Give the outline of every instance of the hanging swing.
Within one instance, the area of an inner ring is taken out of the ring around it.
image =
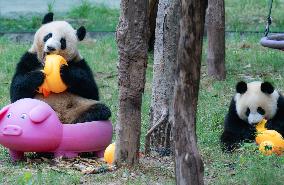
[[[274,49],[284,50],[284,33],[283,33],[268,35],[270,31],[269,28],[272,22],[271,16],[271,12],[273,0],[270,0],[270,4],[269,11],[267,19],[267,23],[265,31],[265,35],[260,41],[260,43],[262,46]]]

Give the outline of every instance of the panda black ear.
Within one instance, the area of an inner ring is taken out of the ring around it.
[[[242,94],[246,92],[247,90],[247,86],[246,82],[242,81],[241,81],[237,83],[236,88],[236,92]]]
[[[51,12],[47,13],[44,17],[42,21],[42,24],[45,24],[53,21],[53,15],[55,15]]]
[[[271,83],[267,82],[263,82],[261,85],[261,91],[264,93],[268,94],[272,94],[274,92],[274,88]]]
[[[86,30],[84,26],[82,26],[77,30],[76,34],[78,38],[79,41],[81,41],[85,38],[86,32]]]

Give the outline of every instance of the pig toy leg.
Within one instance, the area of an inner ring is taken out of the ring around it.
[[[104,156],[105,149],[98,151],[95,152],[95,155],[100,158],[103,158]]]
[[[15,151],[13,150],[9,150],[9,152],[10,156],[13,161],[19,161],[23,159],[24,157],[24,152]]]
[[[78,153],[74,152],[69,152],[57,151],[59,152],[55,152],[54,155],[55,158],[60,157],[73,158],[78,156]]]

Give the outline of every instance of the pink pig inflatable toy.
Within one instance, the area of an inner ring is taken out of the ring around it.
[[[0,144],[8,148],[11,158],[15,161],[23,159],[25,152],[52,152],[56,158],[61,156],[69,158],[75,157],[82,152],[96,152],[97,157],[103,157],[105,148],[111,143],[112,137],[112,125],[110,121],[97,121],[73,124],[62,124],[59,120],[54,110],[47,104],[39,100],[27,98],[17,101],[3,108],[0,112]]]

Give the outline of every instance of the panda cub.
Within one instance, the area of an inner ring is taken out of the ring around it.
[[[246,141],[250,142],[254,141],[256,132],[255,125],[264,118],[268,120],[267,124],[267,128],[277,130],[280,134],[284,135],[284,98],[279,92],[275,90],[271,83],[267,82],[260,82],[256,81],[248,83],[242,81],[236,84],[236,93],[232,99],[230,105],[229,110],[225,118],[224,125],[224,129],[220,139],[223,151],[232,151],[238,147],[239,147],[241,143]]]
[[[53,21],[53,13],[48,13],[43,17],[42,25],[35,34],[33,43],[30,49],[22,57],[17,65],[10,88],[10,95],[11,103],[23,98],[34,98],[42,100],[49,104],[57,113],[60,120],[64,123],[73,123],[89,121],[103,120],[107,120],[111,115],[110,109],[105,105],[99,102],[99,91],[90,68],[77,49],[77,42],[83,40],[86,34],[86,29],[82,26],[77,30],[73,29],[71,25],[65,21]],[[42,71],[44,66],[45,56],[49,54],[58,54],[65,58],[68,64],[61,66],[60,74],[63,81],[67,86],[66,92],[50,95],[46,98],[37,92],[39,87],[43,83],[45,76]]]

